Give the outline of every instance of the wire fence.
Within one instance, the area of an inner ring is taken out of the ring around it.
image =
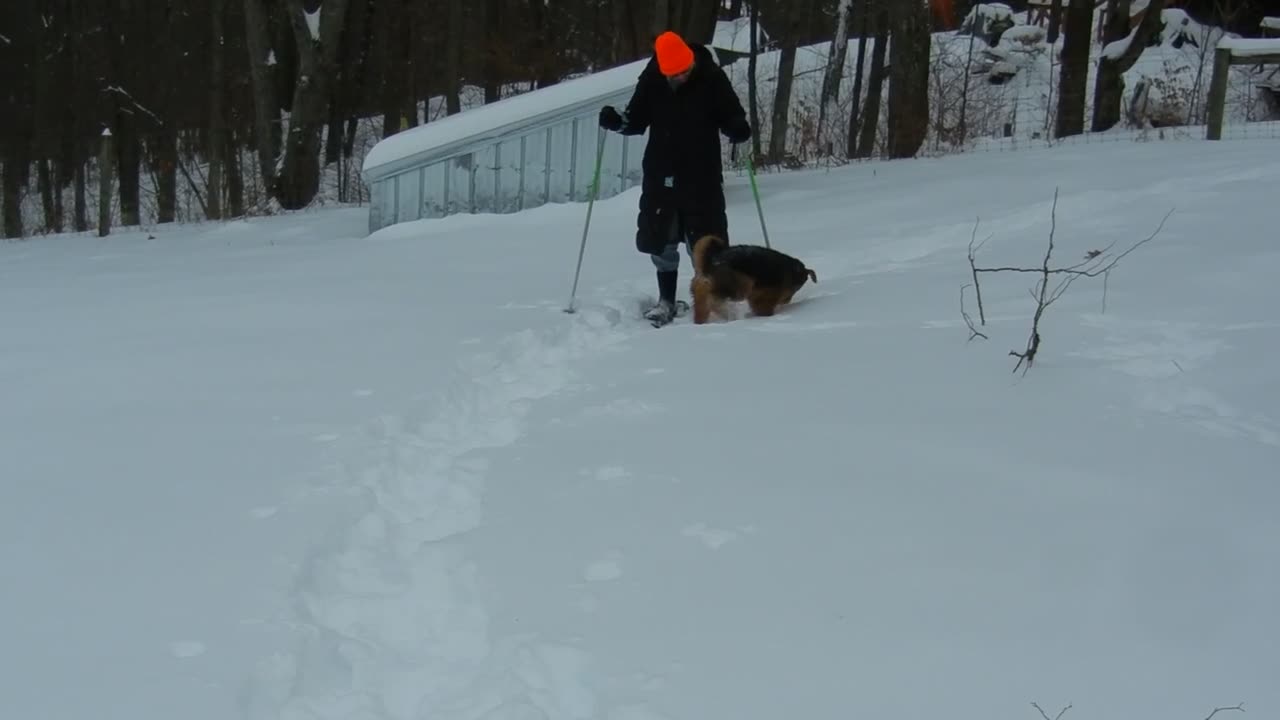
[[[1065,137],[1056,136],[1062,41],[1049,45],[1044,27],[1022,24],[1007,29],[993,45],[981,34],[958,32],[934,34],[930,64],[928,132],[918,155],[934,157],[974,152],[1008,152],[1032,148],[1173,140],[1206,140],[1215,47],[1223,35],[1219,29],[1195,23],[1174,10],[1158,45],[1149,47],[1126,74],[1118,124],[1095,132],[1092,121],[1100,41],[1093,46],[1081,119],[1085,131]],[[766,169],[838,164],[852,161],[848,136],[860,134],[866,111],[872,64],[870,39],[865,43],[861,83],[855,83],[860,43],[854,38],[842,67],[838,94],[825,111],[820,107],[823,79],[831,63],[828,45],[811,46],[799,49],[790,100],[785,160]],[[1233,67],[1228,75],[1222,140],[1280,139],[1280,65],[1261,63]],[[769,52],[757,57],[758,133],[763,139],[772,135],[772,109],[776,88],[778,52]],[[865,160],[886,159],[888,81],[881,92],[874,145],[863,152]],[[745,59],[725,68],[744,97],[750,83]],[[736,167],[743,167],[745,160],[728,151],[725,158]],[[862,90],[855,106],[853,95],[855,85]]]

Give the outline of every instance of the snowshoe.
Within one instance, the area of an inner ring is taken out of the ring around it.
[[[677,300],[674,306],[666,301],[660,301],[643,314],[645,319],[649,321],[653,327],[659,328],[669,324],[677,318],[687,314],[689,307],[688,303],[682,300]]]

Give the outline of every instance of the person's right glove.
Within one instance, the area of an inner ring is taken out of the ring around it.
[[[605,106],[600,110],[599,117],[599,125],[607,130],[618,131],[623,127],[624,121],[623,117],[611,106]]]
[[[732,144],[744,143],[751,138],[751,129],[749,125],[745,120],[740,122],[731,124],[726,130],[726,134]]]

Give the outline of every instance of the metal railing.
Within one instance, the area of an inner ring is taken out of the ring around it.
[[[463,213],[510,213],[546,204],[585,200],[591,187],[599,131],[598,112],[603,105],[625,106],[646,61],[639,61],[456,114],[384,139],[372,149],[361,172],[370,190],[369,232],[396,224]],[[613,196],[639,184],[645,137],[607,134],[602,160],[598,199]]]

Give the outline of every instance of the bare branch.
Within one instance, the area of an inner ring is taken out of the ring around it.
[[[1036,268],[1025,268],[1008,266],[987,268],[973,267],[974,273],[990,273],[1007,272],[1058,275],[1069,275],[1093,278],[1107,273],[1115,268],[1122,259],[1157,236],[1174,211],[1172,208],[1163,218],[1153,233],[1136,243],[1114,258],[1108,258],[1108,251],[1117,243],[1113,242],[1104,251],[1094,250],[1087,253],[1085,262],[1062,268],[1046,269],[1042,267]]]
[[[1024,375],[1033,364],[1041,342],[1039,323],[1045,310],[1066,288],[1075,277],[1069,277],[1067,281],[1061,284],[1060,288],[1051,299],[1048,294],[1049,277],[1051,273],[1049,265],[1053,250],[1056,231],[1056,210],[1059,192],[1056,187],[1051,212],[1051,225],[1046,253],[1042,265],[1042,278],[1038,286],[1039,294],[1031,331],[1026,348],[1023,352],[1010,351],[1010,355],[1018,358],[1018,362],[1013,369],[1013,373],[1025,363]]]
[[[158,115],[142,105],[126,90],[122,86],[108,85],[101,90],[106,93],[114,93],[123,97],[141,112],[146,114],[160,126],[165,126],[164,122]],[[127,112],[127,108],[120,108]]]
[[[976,251],[981,249],[992,236],[988,236],[976,249],[973,244],[976,239],[977,230],[980,223],[980,218],[976,219],[968,250],[968,257],[970,265],[976,294],[980,320],[981,323],[984,327],[986,323],[985,316],[985,312],[983,304],[975,257]],[[972,323],[969,323],[970,330],[973,330]],[[963,303],[963,288],[962,290],[962,305]]]
[[[1204,720],[1211,720],[1218,712],[1233,711],[1245,712],[1242,702],[1238,705],[1230,707],[1219,707],[1214,709]]]
[[[962,316],[971,333],[968,341],[971,341],[975,338],[980,337],[983,339],[989,339],[988,336],[976,329],[972,320],[965,307],[965,290],[970,286],[967,284],[961,287],[960,300],[960,307]]]

